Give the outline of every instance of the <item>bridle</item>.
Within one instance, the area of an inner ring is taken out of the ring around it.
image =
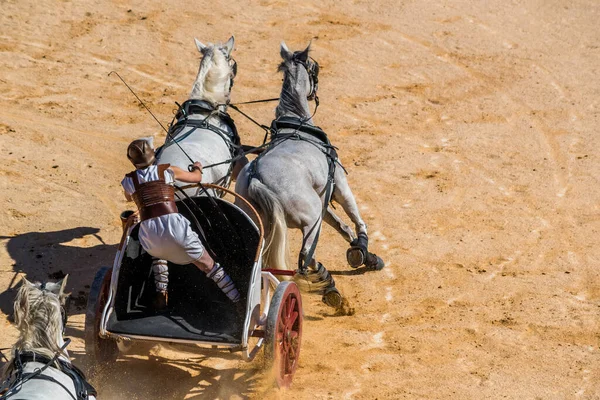
[[[222,48],[221,50],[222,52],[228,62],[229,65],[231,69],[230,83],[229,90],[231,93],[231,90],[234,85],[234,80],[237,74],[237,63],[235,59],[229,55]]]
[[[318,88],[318,77],[320,69],[318,62],[311,57],[305,62],[296,57],[294,57],[293,61],[304,66],[309,76],[310,86],[310,90],[307,96],[307,100],[314,100],[318,103],[318,98],[317,94]]]
[[[234,80],[237,74],[237,64],[236,60],[231,57],[229,58],[229,62],[232,72],[232,74],[230,78],[230,91],[234,84]]]
[[[61,304],[61,314],[63,326],[62,327],[62,335],[64,336],[66,329],[66,328],[68,321],[68,317],[67,310],[69,309],[70,301],[70,297],[65,298],[65,304],[63,307]]]

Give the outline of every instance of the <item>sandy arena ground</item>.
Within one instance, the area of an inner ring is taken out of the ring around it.
[[[176,102],[187,100],[200,61],[192,38],[207,42],[224,41],[234,33],[239,70],[232,101],[279,96],[279,42],[284,38],[291,49],[302,49],[312,39],[313,56],[320,64],[320,107],[315,119],[337,146],[370,233],[372,249],[387,261],[385,270],[358,274],[345,263],[346,242],[326,226],[318,250],[320,260],[334,272],[338,285],[357,311],[353,316],[336,316],[314,295],[304,295],[305,327],[300,364],[291,390],[274,389],[258,363],[244,363],[238,354],[185,355],[167,348],[152,348],[152,357],[128,356],[92,379],[103,399],[281,398],[290,399],[600,399],[600,382],[599,169],[599,127],[600,5],[596,0],[443,1],[303,0],[292,5],[282,0],[169,2],[135,1],[0,1],[0,245],[0,347],[12,346],[18,334],[9,321],[16,287],[23,273],[36,280],[67,273],[74,299],[67,333],[74,341],[70,348],[75,364],[88,366],[82,339],[87,286],[100,266],[111,264],[120,235],[119,213],[127,207],[118,184],[130,167],[124,153],[129,140],[149,134],[165,140],[158,126],[110,71],[117,70],[165,123],[170,121]],[[263,132],[232,111],[244,143],[259,144]],[[243,107],[265,124],[274,117],[274,104]]]

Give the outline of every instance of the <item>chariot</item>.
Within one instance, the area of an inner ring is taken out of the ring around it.
[[[143,250],[138,241],[139,224],[136,212],[124,218],[123,234],[112,267],[102,267],[97,272],[90,289],[85,317],[85,345],[87,354],[98,363],[113,363],[125,349],[135,342],[163,342],[189,345],[199,352],[206,348],[240,352],[245,360],[252,361],[263,347],[266,362],[272,366],[277,383],[281,387],[289,386],[297,367],[301,342],[303,315],[301,294],[293,281],[280,281],[277,276],[292,275],[291,271],[262,268],[263,229],[256,211],[248,203],[246,208],[255,214],[251,217],[233,203],[223,198],[209,195],[206,190],[226,193],[245,202],[239,195],[223,187],[208,184],[203,186],[191,185],[183,187],[188,194],[177,201],[179,212],[188,218],[214,259],[222,265],[231,277],[242,296],[242,307],[236,308],[209,278],[192,264],[183,266],[169,263],[168,308],[162,311],[155,310],[152,305],[155,289],[151,256]]]

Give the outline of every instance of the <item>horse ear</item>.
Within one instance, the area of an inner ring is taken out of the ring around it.
[[[57,281],[57,285],[60,285],[59,294],[59,298],[65,295],[65,290],[69,274],[68,276],[68,273],[65,277],[58,282]]]
[[[225,46],[226,51],[227,49],[227,55],[230,56],[234,48],[234,46],[235,40],[233,34],[226,43]]]
[[[293,55],[289,50],[287,46],[284,41],[281,42],[280,53],[281,57],[285,60],[283,61],[288,61],[292,59]]]
[[[194,38],[196,46],[199,52],[203,53],[207,46],[205,45],[201,42],[198,39]]]
[[[309,42],[308,47],[307,45],[306,49],[299,53],[298,52],[297,59],[305,63],[308,61],[309,53],[311,45],[311,42]]]

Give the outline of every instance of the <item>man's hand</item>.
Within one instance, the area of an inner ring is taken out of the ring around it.
[[[198,162],[194,162],[191,167],[191,172],[195,170],[199,170],[201,174],[203,172],[203,168],[201,163],[197,161]]]

